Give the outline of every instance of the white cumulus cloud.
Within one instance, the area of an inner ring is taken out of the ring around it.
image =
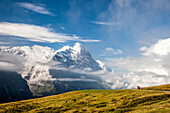
[[[114,78],[115,74],[112,74],[113,77],[109,78],[110,82],[112,88],[133,88],[139,85],[143,87],[148,86],[158,85],[162,84],[166,84],[170,83],[170,49],[169,51],[170,45],[170,38],[166,39],[161,39],[157,42],[149,47],[142,47],[138,50],[143,51],[142,56],[138,57],[117,58],[106,58],[106,62],[105,63],[110,67],[111,67],[117,71],[115,71],[120,77],[120,79],[111,79]]]
[[[163,56],[164,55],[168,55],[170,52],[170,38],[167,39],[161,39],[155,44],[150,47],[149,48],[145,47],[140,48],[141,51],[143,51],[145,52],[141,54],[145,56],[156,55]]]
[[[111,48],[108,48],[104,49],[108,52],[111,52],[116,55],[118,54],[122,54],[123,53],[122,50],[118,49],[114,50],[116,49]]]
[[[105,51],[100,55],[102,56],[106,56],[115,55],[122,54],[124,52],[122,50],[118,49],[114,49],[110,47],[109,48],[105,48]]]

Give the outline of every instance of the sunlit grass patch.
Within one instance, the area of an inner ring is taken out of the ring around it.
[[[165,113],[170,111],[167,107],[170,107],[170,93],[154,91],[136,90],[124,89],[126,90],[88,90],[74,91],[57,95],[34,99],[22,101],[3,104],[0,104],[0,112],[9,112],[13,111],[14,112],[37,113],[42,112],[40,113],[61,112],[59,113],[66,112],[70,113],[79,112],[113,112],[117,113],[128,112],[138,112],[142,111],[149,112],[154,112],[156,111],[165,112]]]
[[[167,85],[162,85],[158,86],[146,87],[140,89],[144,90],[152,90],[165,91],[170,91],[170,84],[165,84]]]

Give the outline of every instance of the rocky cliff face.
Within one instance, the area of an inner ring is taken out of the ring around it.
[[[26,81],[26,80],[23,79],[18,73],[14,72],[4,71],[0,71],[0,103],[15,101],[27,99],[33,98],[33,94],[32,94]]]

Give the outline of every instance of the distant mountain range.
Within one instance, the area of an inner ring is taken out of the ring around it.
[[[35,45],[31,47],[27,46],[15,47],[0,47],[0,54],[10,54],[21,57],[25,60],[22,60],[17,62],[22,62],[20,67],[22,67],[23,68],[18,71],[17,69],[17,73],[20,74],[23,79],[26,80],[30,90],[33,94],[34,97],[45,96],[69,91],[73,90],[84,89],[104,89],[109,88],[98,76],[85,74],[81,72],[81,70],[89,72],[100,71],[113,71],[105,65],[105,64],[98,60],[94,60],[89,52],[79,43],[75,43],[73,47],[67,46],[55,51],[54,49],[48,47],[44,47],[36,45]],[[11,59],[10,61],[5,60],[2,62],[6,62],[9,64],[11,63]],[[16,63],[12,60],[12,64]],[[77,71],[72,71],[74,70],[79,70]]]

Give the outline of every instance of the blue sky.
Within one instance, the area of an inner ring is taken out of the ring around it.
[[[21,46],[26,45],[31,46],[37,44],[37,45],[48,46],[53,48],[58,49],[66,45],[72,45],[76,42],[82,43],[85,47],[92,55],[96,59],[104,60],[106,58],[132,57],[136,57],[141,56],[140,48],[144,46],[149,47],[154,43],[161,39],[166,39],[170,37],[170,31],[169,33],[170,25],[170,0],[28,0],[0,0],[0,45],[7,46]]]

